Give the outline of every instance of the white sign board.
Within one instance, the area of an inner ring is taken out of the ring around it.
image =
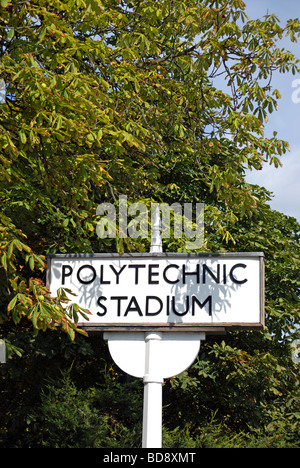
[[[232,327],[248,329],[263,328],[264,324],[264,253],[184,254],[174,254],[170,253],[154,254],[141,254],[60,254],[48,256],[48,286],[52,295],[56,296],[58,288],[67,288],[77,295],[73,301],[92,312],[89,321],[83,320],[79,325],[87,328],[92,327],[99,329],[150,328],[157,327],[168,330],[188,329],[192,328],[200,330],[209,327]]]

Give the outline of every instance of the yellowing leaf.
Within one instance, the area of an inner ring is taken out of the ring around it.
[[[22,129],[19,133],[20,138],[22,143],[25,144],[27,141],[26,135],[25,134],[23,130]]]
[[[17,302],[18,298],[17,294],[9,303],[7,309],[8,311],[12,310],[15,306]]]

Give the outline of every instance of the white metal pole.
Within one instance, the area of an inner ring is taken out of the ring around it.
[[[162,393],[163,377],[159,371],[160,353],[160,343],[162,339],[162,333],[156,333],[149,332],[145,334],[145,345],[146,349],[145,356],[145,374],[143,379],[144,385],[143,420],[143,425],[142,448],[161,448],[162,444]],[[158,206],[151,221],[151,244],[150,253],[162,253],[161,225],[161,220]]]
[[[146,350],[145,375],[143,379],[144,385],[144,397],[143,420],[143,427],[142,448],[161,448],[162,444],[162,392],[163,378],[160,372],[160,368],[158,364],[160,361],[160,344],[162,337],[162,333],[152,333],[150,332],[145,334]]]

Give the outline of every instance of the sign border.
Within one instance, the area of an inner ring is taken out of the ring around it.
[[[209,334],[225,334],[227,329],[232,330],[263,330],[265,327],[265,256],[263,252],[232,252],[210,253],[181,253],[163,252],[155,253],[144,252],[142,253],[126,253],[122,254],[116,253],[111,253],[51,254],[47,255],[47,287],[49,288],[51,277],[51,260],[54,258],[78,259],[105,258],[154,258],[218,258],[222,259],[227,258],[259,258],[260,266],[259,272],[260,276],[260,321],[256,323],[223,323],[209,324],[205,323],[169,324],[147,324],[129,325],[116,323],[112,324],[87,323],[79,322],[77,326],[89,332],[118,331],[142,331],[146,332],[151,331],[166,331],[170,332],[189,331],[203,331]]]

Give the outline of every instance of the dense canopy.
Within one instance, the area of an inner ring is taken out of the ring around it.
[[[127,195],[129,203],[205,203],[205,242],[200,251],[264,251],[266,258],[266,330],[262,332],[230,332],[224,338],[209,337],[197,362],[190,371],[166,383],[166,444],[183,444],[184,433],[190,444],[205,444],[201,427],[210,427],[221,436],[221,425],[229,430],[228,441],[236,434],[261,431],[257,439],[261,441],[269,434],[280,433],[286,443],[299,444],[299,369],[291,358],[291,343],[299,337],[299,243],[300,227],[296,220],[269,208],[271,194],[263,188],[245,182],[245,169],[262,170],[265,163],[273,164],[280,170],[280,157],[289,150],[288,143],[277,138],[276,131],[270,139],[265,136],[264,126],[269,114],[277,109],[281,93],[271,85],[274,72],[299,72],[299,60],[280,46],[279,40],[288,35],[293,43],[299,37],[300,25],[298,19],[290,19],[285,26],[272,14],[250,22],[245,13],[245,3],[241,0],[0,0],[0,74],[5,86],[0,105],[0,221],[0,338],[6,339],[10,360],[1,369],[1,429],[0,442],[7,446],[76,445],[109,444],[138,444],[128,434],[137,419],[111,407],[111,389],[122,381],[121,387],[132,385],[132,399],[126,404],[138,409],[135,383],[118,374],[112,363],[109,372],[105,363],[109,358],[104,344],[93,337],[76,336],[76,322],[82,311],[73,303],[66,308],[64,291],[58,298],[50,297],[46,284],[46,256],[50,253],[134,252],[149,251],[150,239],[114,238],[99,238],[96,233],[98,205],[104,202],[118,204],[120,195]],[[58,414],[66,414],[65,425],[69,425],[76,392],[83,399],[88,425],[96,419],[99,430],[92,440],[87,431],[77,434],[82,423],[77,412],[78,426],[70,430],[70,439],[61,436],[50,395],[65,391],[50,385],[46,378],[58,375],[58,364],[69,372],[63,387],[69,391],[70,400]],[[164,240],[164,251],[184,251],[185,241],[172,237]],[[75,343],[68,343],[56,328],[59,324]],[[21,394],[29,398],[29,410],[16,400]],[[39,372],[33,385],[32,378],[42,361],[46,375]],[[15,384],[16,399],[9,403],[12,388]],[[49,436],[49,426],[58,428]]]

